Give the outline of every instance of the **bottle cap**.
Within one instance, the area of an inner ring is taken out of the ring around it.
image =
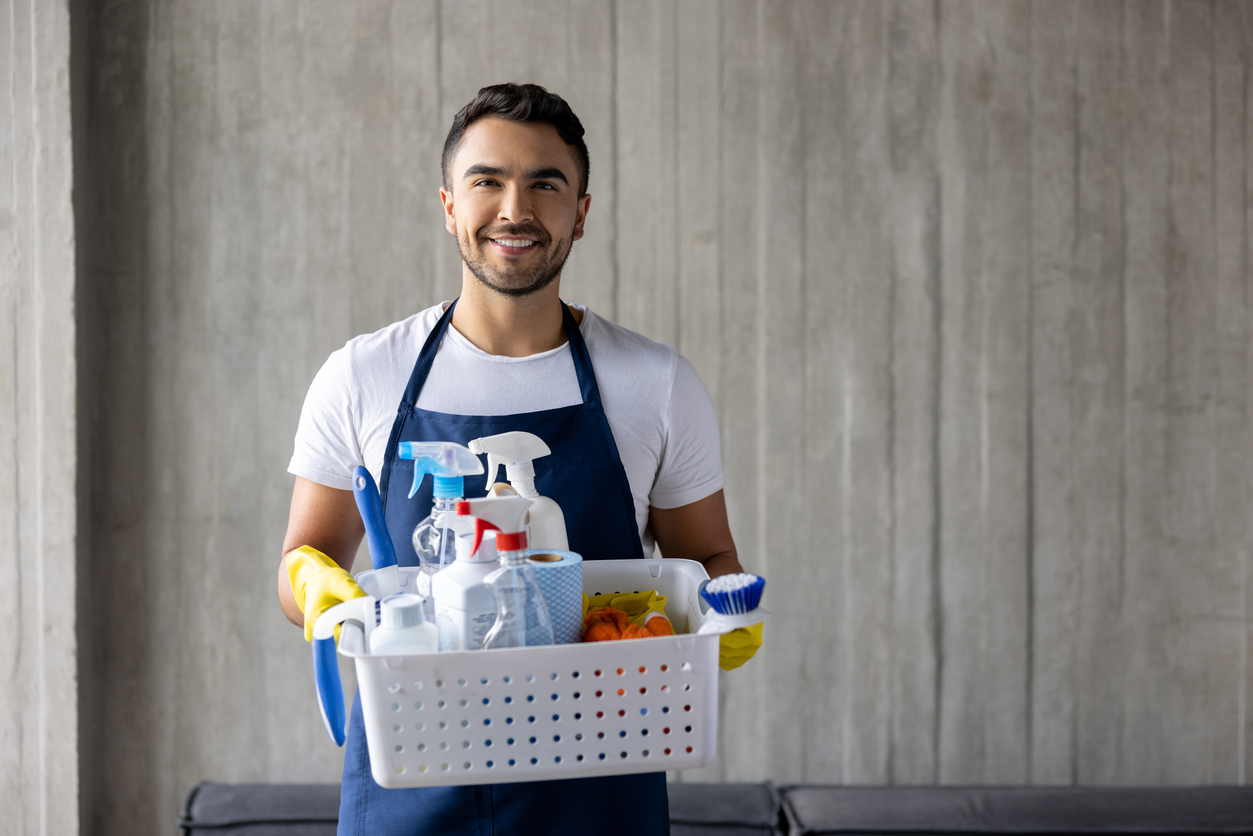
[[[380,602],[381,610],[381,626],[397,629],[401,629],[421,624],[425,621],[422,608],[422,600],[416,595],[401,592],[385,598]]]

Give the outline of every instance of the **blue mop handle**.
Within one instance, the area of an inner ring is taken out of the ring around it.
[[[397,565],[397,560],[393,544],[385,522],[382,504],[377,487],[369,471],[364,466],[357,466],[353,473],[353,489],[355,500],[365,527],[372,564],[375,570]]]
[[[313,639],[312,648],[316,690],[323,719],[328,732],[337,746],[343,746],[346,738],[347,715],[342,685],[337,664],[335,638],[333,636],[323,639]]]

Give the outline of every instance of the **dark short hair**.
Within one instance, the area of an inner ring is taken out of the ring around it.
[[[564,99],[539,85],[506,83],[481,88],[473,100],[457,113],[445,141],[441,166],[444,187],[449,188],[449,166],[468,127],[483,117],[495,116],[516,122],[548,124],[555,128],[562,139],[573,151],[579,169],[579,197],[586,195],[590,168],[587,148],[583,138],[585,128]]]

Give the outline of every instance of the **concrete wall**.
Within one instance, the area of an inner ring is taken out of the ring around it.
[[[750,0],[547,2],[98,0],[91,8],[88,150],[94,192],[91,265],[79,277],[95,311],[80,371],[96,381],[90,424],[91,631],[95,640],[90,820],[99,833],[157,832],[172,825],[182,793],[197,780],[336,780],[341,758],[320,729],[306,645],[280,615],[272,589],[292,481],[284,471],[304,390],[324,357],[346,340],[455,293],[459,266],[436,203],[439,149],[452,114],[485,82],[532,79],[566,95],[589,129],[592,215],[564,277],[564,295],[682,350],[701,373],[720,411],[731,520],[745,565],[770,577],[768,645],[751,665],[725,678],[719,762],[689,778],[902,783],[1242,783],[1249,780],[1253,458],[1250,213],[1253,202],[1253,9],[1240,2],[757,2]],[[15,387],[43,381],[23,297],[24,267],[5,313],[18,345]],[[39,422],[15,397],[4,437],[22,439]],[[31,66],[0,55],[8,79]]]
[[[0,367],[0,616],[5,626],[0,665],[6,684],[0,691],[0,801],[6,833],[73,834],[79,830],[79,712],[77,628],[78,489],[75,298],[75,240],[70,81],[70,19],[67,5],[26,0],[0,0],[0,343],[5,358]]]

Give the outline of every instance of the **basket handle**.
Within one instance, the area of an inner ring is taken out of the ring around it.
[[[366,596],[339,603],[323,612],[314,625],[312,647],[315,683],[322,715],[327,731],[337,746],[343,746],[346,739],[347,715],[342,685],[337,662],[334,628],[345,620],[357,620],[365,623],[367,614],[372,614],[375,598]]]

